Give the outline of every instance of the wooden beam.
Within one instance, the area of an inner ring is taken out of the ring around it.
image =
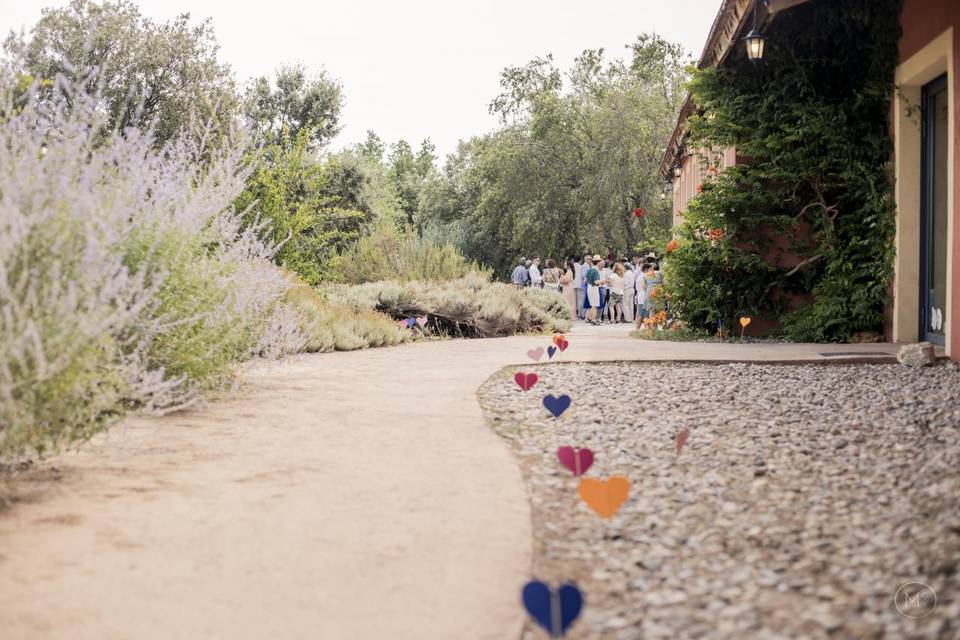
[[[774,14],[801,4],[805,4],[811,0],[768,0],[767,7],[769,13]]]

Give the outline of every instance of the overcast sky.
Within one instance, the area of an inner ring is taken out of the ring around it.
[[[496,120],[486,112],[488,103],[498,92],[499,73],[505,66],[522,64],[535,56],[551,53],[564,68],[584,49],[604,47],[613,57],[625,55],[624,46],[643,32],[656,32],[698,56],[721,0],[377,0],[351,0],[296,2],[289,0],[259,0],[250,3],[233,0],[139,0],[144,14],[163,21],[185,11],[197,20],[211,16],[221,47],[221,58],[230,64],[240,81],[269,72],[282,64],[299,62],[316,69],[324,68],[342,83],[346,98],[342,132],[334,146],[362,141],[370,128],[390,143],[404,137],[415,145],[423,138],[432,138],[441,156],[456,149],[457,140],[495,128]],[[4,36],[11,29],[29,28],[38,18],[42,7],[67,4],[56,0],[0,0],[0,27]]]

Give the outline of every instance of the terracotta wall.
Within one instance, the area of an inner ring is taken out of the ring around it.
[[[673,179],[673,225],[678,225],[683,223],[683,214],[687,208],[689,201],[697,195],[699,186],[707,179],[712,171],[719,171],[736,163],[736,154],[734,148],[729,148],[718,154],[704,154],[697,152],[686,154],[681,161],[681,177]]]
[[[899,44],[900,60],[906,60],[947,29],[953,26],[953,57],[955,66],[953,71],[954,125],[953,156],[954,177],[953,190],[953,213],[952,262],[950,266],[952,273],[952,305],[948,313],[951,326],[951,342],[950,349],[953,359],[960,360],[960,69],[956,69],[960,62],[960,0],[904,0],[901,18],[902,35]]]

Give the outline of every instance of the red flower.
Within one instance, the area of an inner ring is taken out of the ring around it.
[[[641,218],[645,215],[645,211],[641,208],[639,207],[635,209],[633,213],[636,218]]]
[[[679,246],[679,242],[675,239],[671,239],[667,244],[665,248],[666,248],[667,253],[671,253],[676,250]]]
[[[703,185],[702,184],[698,184],[696,188],[696,189],[698,193],[702,193],[703,189]]]

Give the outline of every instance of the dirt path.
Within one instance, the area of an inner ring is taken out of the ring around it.
[[[0,638],[25,639],[196,638],[449,639],[518,638],[523,618],[517,596],[531,569],[531,533],[528,500],[518,468],[506,445],[486,428],[475,396],[479,385],[500,367],[526,361],[525,349],[549,343],[546,337],[517,337],[508,339],[436,342],[388,349],[300,357],[248,371],[242,392],[197,411],[161,418],[135,418],[92,442],[80,452],[60,456],[21,484],[31,498],[0,514]],[[603,328],[574,331],[567,359],[587,360],[687,358],[809,359],[826,348],[792,345],[676,345],[630,340],[624,328]],[[832,347],[832,351],[877,351],[890,346]]]

